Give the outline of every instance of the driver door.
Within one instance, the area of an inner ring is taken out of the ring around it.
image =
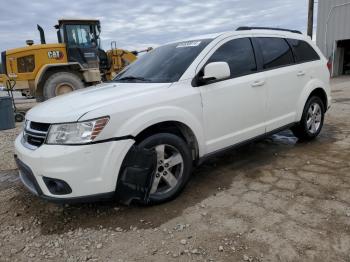
[[[250,38],[238,38],[226,42],[219,47],[212,55],[209,59],[206,64],[213,62],[226,62],[229,64],[231,75],[229,79],[208,83],[199,87],[202,98],[205,127],[206,143],[208,153],[225,148],[251,138],[261,135],[265,133],[266,105],[266,89],[264,72],[257,72],[257,66],[252,43]]]

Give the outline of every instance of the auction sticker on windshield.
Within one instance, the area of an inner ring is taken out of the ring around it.
[[[175,47],[177,48],[188,47],[192,47],[197,46],[202,42],[200,41],[187,41],[189,42],[184,42],[180,43]]]

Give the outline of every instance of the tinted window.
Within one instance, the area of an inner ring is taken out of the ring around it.
[[[301,63],[310,61],[319,60],[320,58],[318,54],[316,52],[307,42],[300,40],[292,39],[288,39],[289,44],[292,46],[295,59],[297,63]]]
[[[214,62],[227,62],[229,65],[231,73],[231,78],[236,77],[253,73],[257,70],[253,48],[251,42],[249,38],[238,39],[232,40],[224,44],[216,50],[212,56],[207,63]]]
[[[173,82],[178,81],[185,71],[199,54],[213,39],[203,39],[199,40],[180,42],[161,46],[141,56],[134,62],[125,68],[113,81],[127,81],[160,82]]]
[[[268,69],[275,68],[292,64],[294,63],[294,60],[292,52],[289,46],[285,40],[281,38],[256,38],[261,48],[263,59],[264,66],[263,64],[264,69]]]

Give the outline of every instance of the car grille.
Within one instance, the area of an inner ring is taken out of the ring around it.
[[[35,149],[41,146],[45,141],[50,125],[50,124],[45,123],[41,123],[29,121],[26,121],[23,136],[23,141],[25,146],[31,149]]]

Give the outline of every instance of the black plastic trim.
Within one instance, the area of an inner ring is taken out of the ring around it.
[[[42,195],[39,197],[49,202],[51,202],[61,204],[69,204],[88,203],[96,202],[109,201],[115,198],[115,191],[111,192],[89,195],[80,197],[62,198],[58,198],[45,195]]]
[[[94,141],[86,143],[68,144],[55,144],[47,143],[45,140],[45,144],[49,145],[53,145],[72,146],[77,146],[88,145],[104,143],[116,141],[127,140],[135,140],[135,137],[131,135],[127,135],[127,136],[116,137],[107,139]]]
[[[302,34],[302,32],[298,30],[294,30],[281,28],[269,27],[253,27],[245,26],[241,26],[236,29],[236,31],[240,31],[253,30],[269,30],[280,31],[284,31],[293,33]]]
[[[127,136],[116,137],[102,140],[94,141],[93,141],[87,144],[96,144],[110,142],[114,141],[129,140],[135,140],[135,137],[131,135],[127,135]]]
[[[153,181],[154,173],[156,169],[157,162],[157,158],[155,150],[142,148],[138,146],[133,145],[125,157],[119,172],[117,185],[116,186],[116,199],[125,204],[129,205],[133,200],[140,201],[144,203],[147,203],[149,199],[149,195]]]
[[[251,37],[250,39],[252,44],[256,59],[257,68],[257,72],[255,73],[258,73],[264,70],[263,66],[264,62],[263,61],[263,57],[260,45],[259,44],[257,40],[256,42],[256,37]]]
[[[42,176],[43,180],[51,194],[56,195],[66,195],[72,193],[72,190],[68,183],[65,181],[60,179],[48,177]],[[57,185],[58,182],[63,188],[62,187],[61,192],[56,189],[58,188],[53,187],[53,185],[49,183],[54,183]]]
[[[37,192],[33,192],[34,194],[35,193],[39,196],[41,196],[43,193],[31,169],[31,168],[21,161],[17,156],[18,155],[14,155],[14,158],[19,170],[21,171],[22,175],[26,181],[23,182],[24,185],[32,192],[33,189],[30,185],[28,185],[28,181],[34,188],[34,190]]]
[[[294,50],[291,44],[288,40],[287,38],[284,38],[285,41],[289,47],[292,53],[294,64],[296,64],[296,58]]]
[[[203,156],[197,161],[196,165],[198,166],[202,164],[211,158],[222,155],[223,154],[229,151],[243,146],[254,142],[259,141],[265,138],[282,131],[290,128],[296,125],[298,123],[296,122],[289,124],[263,134],[244,141],[235,144],[227,147],[210,153]]]

